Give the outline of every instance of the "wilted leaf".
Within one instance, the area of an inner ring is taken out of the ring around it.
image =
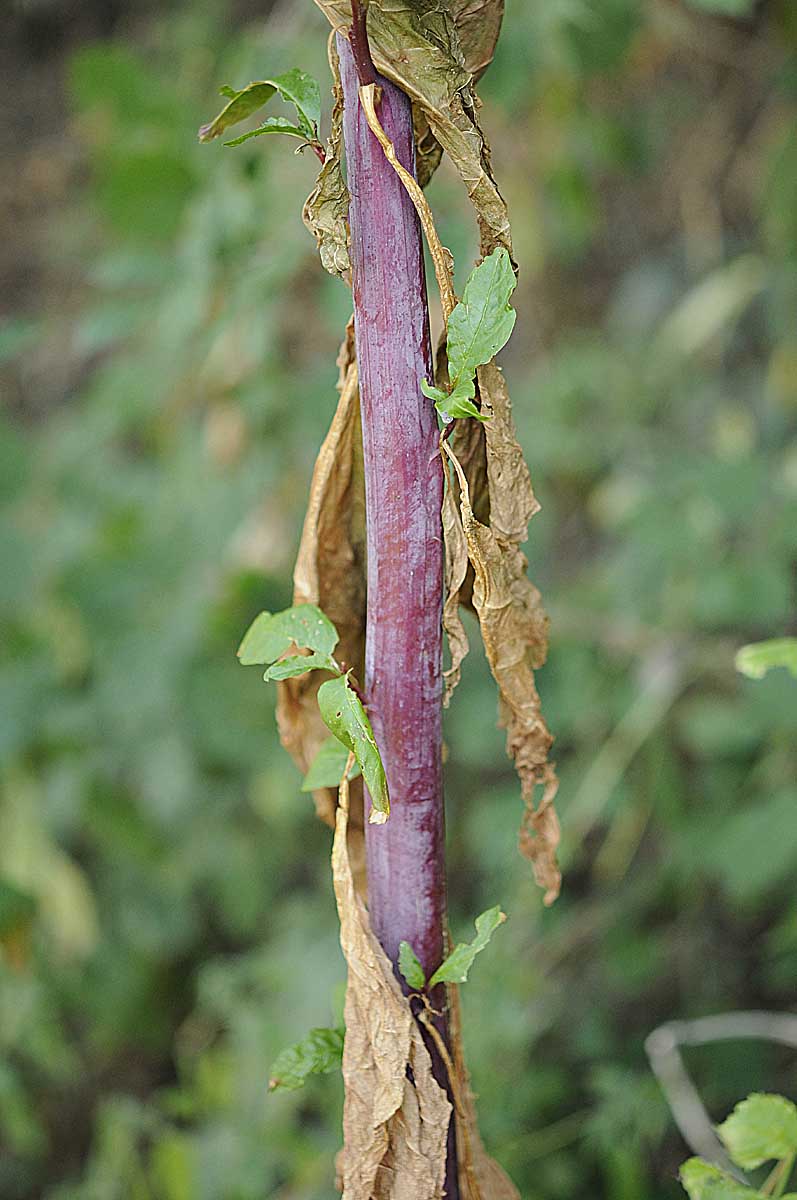
[[[367,9],[367,32],[375,67],[405,92],[422,113],[435,139],[444,148],[462,179],[478,217],[482,255],[488,254],[501,244],[511,253],[511,236],[506,206],[492,175],[488,144],[478,123],[477,104],[452,13],[437,0],[417,0],[411,5],[394,3],[390,0],[370,0]],[[348,0],[315,0],[336,29],[346,30],[351,24],[351,11]],[[424,167],[431,165],[431,155],[426,154]]]
[[[474,568],[473,603],[478,617],[488,662],[499,689],[499,715],[507,731],[507,749],[516,764],[526,808],[520,835],[520,849],[532,862],[536,881],[546,890],[545,903],[552,903],[558,893],[561,878],[555,861],[560,829],[552,803],[557,789],[555,772],[547,757],[553,740],[543,719],[533,671],[544,662],[547,645],[547,622],[538,593],[526,576],[526,561],[516,542],[527,535],[523,520],[534,494],[523,486],[522,454],[513,455],[514,439],[506,391],[499,369],[492,364],[479,371],[483,407],[495,417],[486,424],[489,492],[491,502],[489,527],[476,520],[471,506],[468,482],[451,449],[444,443],[446,455],[453,464],[459,483],[461,520],[470,560]],[[535,810],[533,802],[535,786],[544,785],[543,797]],[[449,488],[453,483],[447,470]]]
[[[459,993],[456,985],[450,983],[447,987],[449,1026],[449,1038],[454,1069],[454,1078],[457,1101],[455,1111],[457,1136],[460,1200],[520,1200],[520,1195],[512,1182],[498,1163],[487,1154],[479,1132],[474,1098],[465,1062],[462,1044]]]
[[[332,112],[330,136],[327,143],[325,158],[313,191],[305,203],[302,214],[304,223],[316,239],[322,264],[326,271],[348,280],[351,268],[348,246],[349,236],[348,214],[349,208],[349,194],[342,170],[343,141],[342,137],[343,95],[339,72],[339,62],[333,39],[330,43],[330,60],[334,81],[333,87],[334,103]]]
[[[319,689],[317,699],[322,718],[329,729],[353,754],[362,771],[365,783],[371,798],[372,807],[369,819],[370,823],[381,824],[387,820],[390,810],[387,782],[381,756],[374,737],[370,722],[361,701],[352,689],[346,675],[324,682]]]
[[[768,1160],[788,1158],[797,1155],[797,1108],[793,1103],[778,1095],[754,1093],[736,1105],[730,1116],[718,1127],[717,1131],[734,1162],[745,1170],[754,1170]]]
[[[201,127],[199,131],[199,139],[203,142],[210,141],[224,133],[230,127],[241,122],[260,109],[276,94],[296,108],[301,136],[311,139],[317,136],[317,129],[320,118],[320,91],[318,83],[306,72],[295,68],[269,80],[254,82],[238,92],[226,85],[220,92],[227,97],[229,102],[213,121]],[[237,139],[233,144],[246,139]]]
[[[336,671],[335,662],[327,655],[315,653],[309,655],[289,656],[279,660],[268,668],[264,675],[264,681],[278,681],[298,676],[312,670],[319,669],[330,671]]]
[[[243,665],[265,665],[274,662],[293,644],[329,656],[338,643],[338,633],[328,617],[316,606],[311,604],[302,604],[275,614],[264,612],[258,615],[246,633],[238,649],[238,657]]]
[[[355,891],[347,850],[348,784],[342,785],[332,855],[333,880],[341,928],[341,944],[348,968],[345,1014],[346,1031],[343,1054],[344,1100],[344,1145],[338,1160],[344,1200],[442,1200],[447,1138],[452,1106],[432,1075],[430,1057],[407,1000],[402,993],[390,963],[370,928],[366,911]]]
[[[418,991],[424,989],[426,981],[423,969],[413,949],[407,941],[401,941],[399,947],[399,970],[410,988]]]
[[[342,1029],[314,1028],[300,1041],[286,1048],[279,1054],[272,1067],[269,1083],[269,1092],[277,1089],[294,1090],[302,1087],[310,1075],[329,1073],[341,1067],[344,1036]]]
[[[754,1200],[759,1194],[723,1171],[699,1158],[691,1158],[682,1165],[679,1175],[680,1180],[691,1200]]]
[[[469,970],[478,954],[486,948],[493,933],[507,918],[498,905],[476,917],[476,937],[469,943],[459,943],[433,974],[429,982],[430,989],[443,982],[452,983],[464,983],[467,979]]]
[[[344,773],[349,759],[350,752],[336,737],[331,736],[321,745],[302,783],[301,790],[305,792],[311,792],[321,788],[337,788]],[[348,773],[349,781],[360,774],[360,766],[355,762]]]
[[[784,667],[797,677],[797,638],[781,638],[745,645],[738,650],[735,661],[736,669],[750,678],[762,679],[771,668]]]

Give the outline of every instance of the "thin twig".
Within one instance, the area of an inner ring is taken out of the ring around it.
[[[367,33],[365,9],[359,0],[351,0],[352,18],[352,24],[349,35],[349,39],[358,79],[361,87],[377,84],[377,76],[370,49]]]

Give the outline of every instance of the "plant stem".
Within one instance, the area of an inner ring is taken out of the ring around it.
[[[365,688],[369,714],[386,769],[392,812],[385,825],[366,825],[369,916],[374,932],[393,963],[397,963],[400,940],[411,943],[428,978],[443,959],[446,903],[441,722],[442,666],[442,467],[434,407],[420,392],[420,379],[433,377],[421,227],[409,197],[368,126],[357,95],[363,50],[339,36],[350,210],[352,276],[363,432],[368,552]],[[380,120],[404,167],[414,173],[414,149],[410,100],[388,80],[376,76],[381,91]],[[446,1198],[459,1197],[452,1120],[446,1186]],[[429,1043],[437,1081],[447,1086],[446,1070],[434,1045]],[[445,1002],[442,994],[431,999],[436,1008]],[[444,1020],[437,1025],[445,1037]]]

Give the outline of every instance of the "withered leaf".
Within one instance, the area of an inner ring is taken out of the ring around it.
[[[479,622],[488,662],[499,689],[499,717],[507,732],[507,750],[515,763],[526,808],[520,835],[520,850],[531,860],[535,878],[545,890],[545,902],[550,905],[558,894],[561,879],[555,856],[560,831],[553,804],[558,782],[548,756],[553,739],[543,718],[533,671],[544,663],[547,650],[547,620],[538,591],[526,576],[527,562],[518,545],[526,538],[528,521],[538,509],[525,463],[515,435],[507,389],[499,368],[492,362],[478,370],[482,409],[490,418],[485,425],[487,475],[490,504],[490,524],[484,524],[474,516],[467,477],[452,450],[444,448],[457,476],[460,496],[460,516],[469,559],[474,569],[473,603]],[[534,808],[534,792],[538,784],[544,788],[538,807]],[[447,469],[448,487],[454,483]]]
[[[334,80],[333,89],[334,103],[332,112],[330,136],[327,143],[325,160],[321,168],[313,191],[305,203],[302,214],[304,223],[316,239],[322,264],[329,273],[338,275],[348,282],[351,268],[348,245],[349,233],[348,217],[349,195],[342,169],[343,142],[342,137],[343,95],[340,81],[338,56],[334,43],[334,39],[330,39],[330,63]]]
[[[435,0],[370,0],[367,10],[367,30],[371,52],[377,69],[406,93],[424,116],[434,137],[445,150],[462,179],[477,213],[483,254],[488,254],[498,245],[504,246],[511,253],[511,235],[507,210],[492,173],[487,143],[477,118],[477,103],[454,19],[447,3]],[[351,12],[348,0],[315,0],[335,28],[344,31],[350,26]],[[431,160],[427,154],[426,172]]]
[[[364,655],[365,601],[365,538],[364,489],[356,364],[354,360],[353,333],[350,325],[338,359],[340,396],[335,416],[321,448],[314,469],[300,547],[294,571],[294,604],[317,604],[331,620],[341,637],[335,654],[341,664],[361,672]],[[305,774],[329,733],[318,711],[316,696],[322,679],[316,672],[279,683],[277,715],[281,741]],[[313,795],[321,818],[333,826],[336,796],[333,789],[319,788]],[[361,828],[357,802],[362,789],[354,789],[352,826]]]
[[[390,962],[370,929],[367,912],[355,889],[347,850],[348,782],[342,780],[332,855],[333,882],[340,921],[341,944],[348,968],[345,1014],[346,1031],[343,1051],[344,1103],[344,1145],[338,1160],[344,1200],[443,1200],[447,1134],[452,1109],[445,1093],[433,1077],[430,1057],[410,1008],[396,980]]]
[[[456,1115],[460,1200],[520,1200],[520,1194],[501,1166],[487,1154],[480,1136],[473,1093],[464,1057],[458,989],[456,985],[447,985],[450,1046],[455,1075]]]

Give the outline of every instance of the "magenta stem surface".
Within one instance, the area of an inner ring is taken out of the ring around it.
[[[420,379],[432,377],[427,301],[420,225],[409,197],[367,125],[358,100],[358,82],[348,41],[339,38],[345,105],[344,120],[349,188],[356,346],[362,407],[368,550],[365,696],[374,732],[384,760],[391,800],[391,818],[383,825],[368,825],[366,833],[369,909],[374,932],[395,963],[401,939],[411,943],[428,976],[441,962],[445,913],[444,836],[441,759],[442,468],[434,407],[420,390]],[[410,100],[389,81],[381,79],[380,120],[406,169],[415,169]]]
[[[349,41],[338,35],[344,102],[344,130],[350,205],[352,277],[363,433],[367,529],[367,609],[365,699],[388,779],[392,812],[385,825],[366,825],[368,904],[372,929],[395,966],[401,940],[410,942],[428,978],[443,958],[446,903],[441,709],[443,556],[441,514],[443,475],[433,403],[423,396],[419,381],[433,378],[422,234],[417,215],[405,190],[367,124],[359,101],[357,70]],[[384,78],[376,76],[381,89],[380,120],[404,167],[416,173],[410,99]],[[453,1200],[459,1196],[453,1121],[449,1134],[445,1195]],[[428,1043],[437,1080],[448,1088],[446,1070],[432,1042]],[[435,1022],[445,1038],[447,1025],[442,1017]],[[432,997],[436,1008],[445,1003],[443,994]]]

